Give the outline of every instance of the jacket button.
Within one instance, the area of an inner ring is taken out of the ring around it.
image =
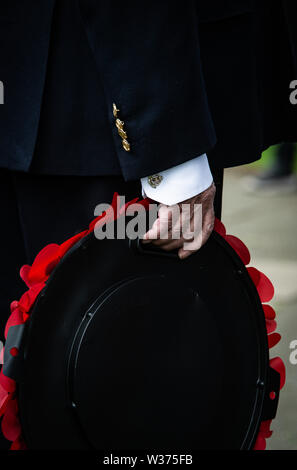
[[[115,122],[116,122],[116,127],[119,129],[123,129],[124,123],[124,122],[117,118]]]
[[[122,142],[123,147],[125,151],[130,151],[130,146],[129,142],[125,139],[123,139]]]
[[[119,110],[116,106],[114,102],[113,105],[113,113],[114,117],[117,117],[117,112],[118,114]]]
[[[127,133],[122,129],[118,129],[118,131],[119,135],[123,138],[121,139],[127,139]]]

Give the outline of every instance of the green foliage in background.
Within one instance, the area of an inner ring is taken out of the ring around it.
[[[258,169],[259,168],[267,168],[272,165],[273,162],[277,153],[277,150],[280,144],[269,147],[266,151],[265,150],[262,154],[262,158],[259,160],[249,165],[251,166],[249,167]],[[295,143],[295,147],[294,168],[294,172],[297,173],[297,146]]]

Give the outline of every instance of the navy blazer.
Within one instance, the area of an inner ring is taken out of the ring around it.
[[[277,35],[285,31],[285,21],[281,19],[281,1],[227,0],[197,0],[177,1],[153,0],[149,2],[105,0],[5,0],[0,6],[0,80],[4,83],[5,103],[0,106],[0,166],[14,170],[59,174],[93,175],[122,174],[127,181],[166,169],[207,152],[212,166],[224,167],[248,162],[259,158],[262,150],[273,142],[296,139],[295,121],[297,109],[288,108],[288,90],[287,77],[294,79],[291,57],[286,53],[280,65],[283,73],[277,82],[262,84],[272,74],[275,80],[273,57],[290,49],[285,35],[280,45]],[[277,87],[280,91],[275,99],[275,110],[268,105],[269,96]],[[270,39],[275,42],[273,51],[268,48]],[[280,109],[284,120],[278,126]]]

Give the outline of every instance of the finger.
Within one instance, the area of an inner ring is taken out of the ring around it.
[[[196,252],[201,248],[202,244],[202,233],[200,232],[195,236],[191,242],[190,244],[188,239],[185,244],[184,242],[182,246],[179,250],[178,254],[181,259],[184,259],[192,254]],[[187,248],[184,247],[187,246]]]
[[[191,227],[184,235],[177,239],[161,240],[159,239],[152,242],[155,245],[167,251],[176,250],[185,246],[190,246],[190,249],[197,251],[201,245],[201,237],[202,239],[201,230],[196,236],[197,241],[195,244],[195,236],[193,236],[193,227]],[[195,224],[192,222],[193,226]]]
[[[171,218],[170,213],[167,209],[168,207],[164,205],[161,205],[158,212],[158,217],[153,224],[150,230],[144,234],[143,239],[143,243],[147,243],[160,238],[168,238],[168,232],[169,226],[171,223]]]
[[[145,241],[149,239],[158,240],[162,240],[160,244],[167,244],[167,240],[168,242],[172,237],[177,238],[179,237],[173,235],[172,226],[172,220],[176,221],[179,217],[179,206],[177,205],[171,206],[161,205],[158,212],[158,217],[154,223],[151,229],[145,234],[143,238]]]
[[[185,246],[191,250],[196,251],[200,248],[201,244],[202,234],[202,222],[200,218],[199,222],[201,223],[197,223],[197,218],[195,219],[197,216],[193,210],[192,217],[189,217],[189,210],[186,214],[182,213],[179,217],[178,222],[176,221],[171,233],[169,235],[169,240],[163,240],[159,239],[154,241],[153,243],[166,251],[175,250]]]
[[[214,226],[215,216],[213,207],[211,207],[210,210],[206,213],[204,219],[203,217],[202,237],[202,246],[206,243],[210,236],[213,230]]]
[[[158,217],[153,224],[150,230],[144,234],[142,243],[150,243],[152,240],[157,239],[160,233],[160,220]]]
[[[182,248],[180,248],[178,252],[178,255],[181,260],[183,260],[187,258],[192,254],[194,253],[194,251],[186,250],[185,250]]]
[[[166,237],[162,236],[162,229],[160,232],[160,238],[153,241],[154,245],[161,247],[165,249],[176,249],[182,246],[186,242],[190,243],[194,239],[193,232],[193,223],[189,222],[188,230],[183,236],[183,228],[180,224],[177,229],[177,227],[171,229]],[[181,225],[181,219],[180,222]]]
[[[192,254],[199,250],[206,242],[211,234],[213,230],[215,217],[214,212],[212,204],[204,213],[202,224],[202,233],[197,233],[195,236],[190,250],[183,247],[178,251],[178,254],[181,259],[184,259],[188,257]],[[187,242],[188,244],[188,239]]]
[[[178,233],[170,231],[167,234],[167,231],[160,230],[160,237],[154,240],[153,243],[158,246],[165,246],[169,244],[171,245],[173,243],[175,247],[176,247],[183,242],[181,241],[180,243],[181,237],[181,232]]]
[[[183,246],[184,242],[185,241],[181,238],[177,240],[166,240],[160,241],[162,240],[156,240],[152,241],[153,244],[158,247],[166,251],[176,250],[177,249]]]

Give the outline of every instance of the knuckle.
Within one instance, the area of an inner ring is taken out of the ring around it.
[[[174,248],[169,246],[170,245],[165,245],[161,248],[165,251],[170,251]]]

